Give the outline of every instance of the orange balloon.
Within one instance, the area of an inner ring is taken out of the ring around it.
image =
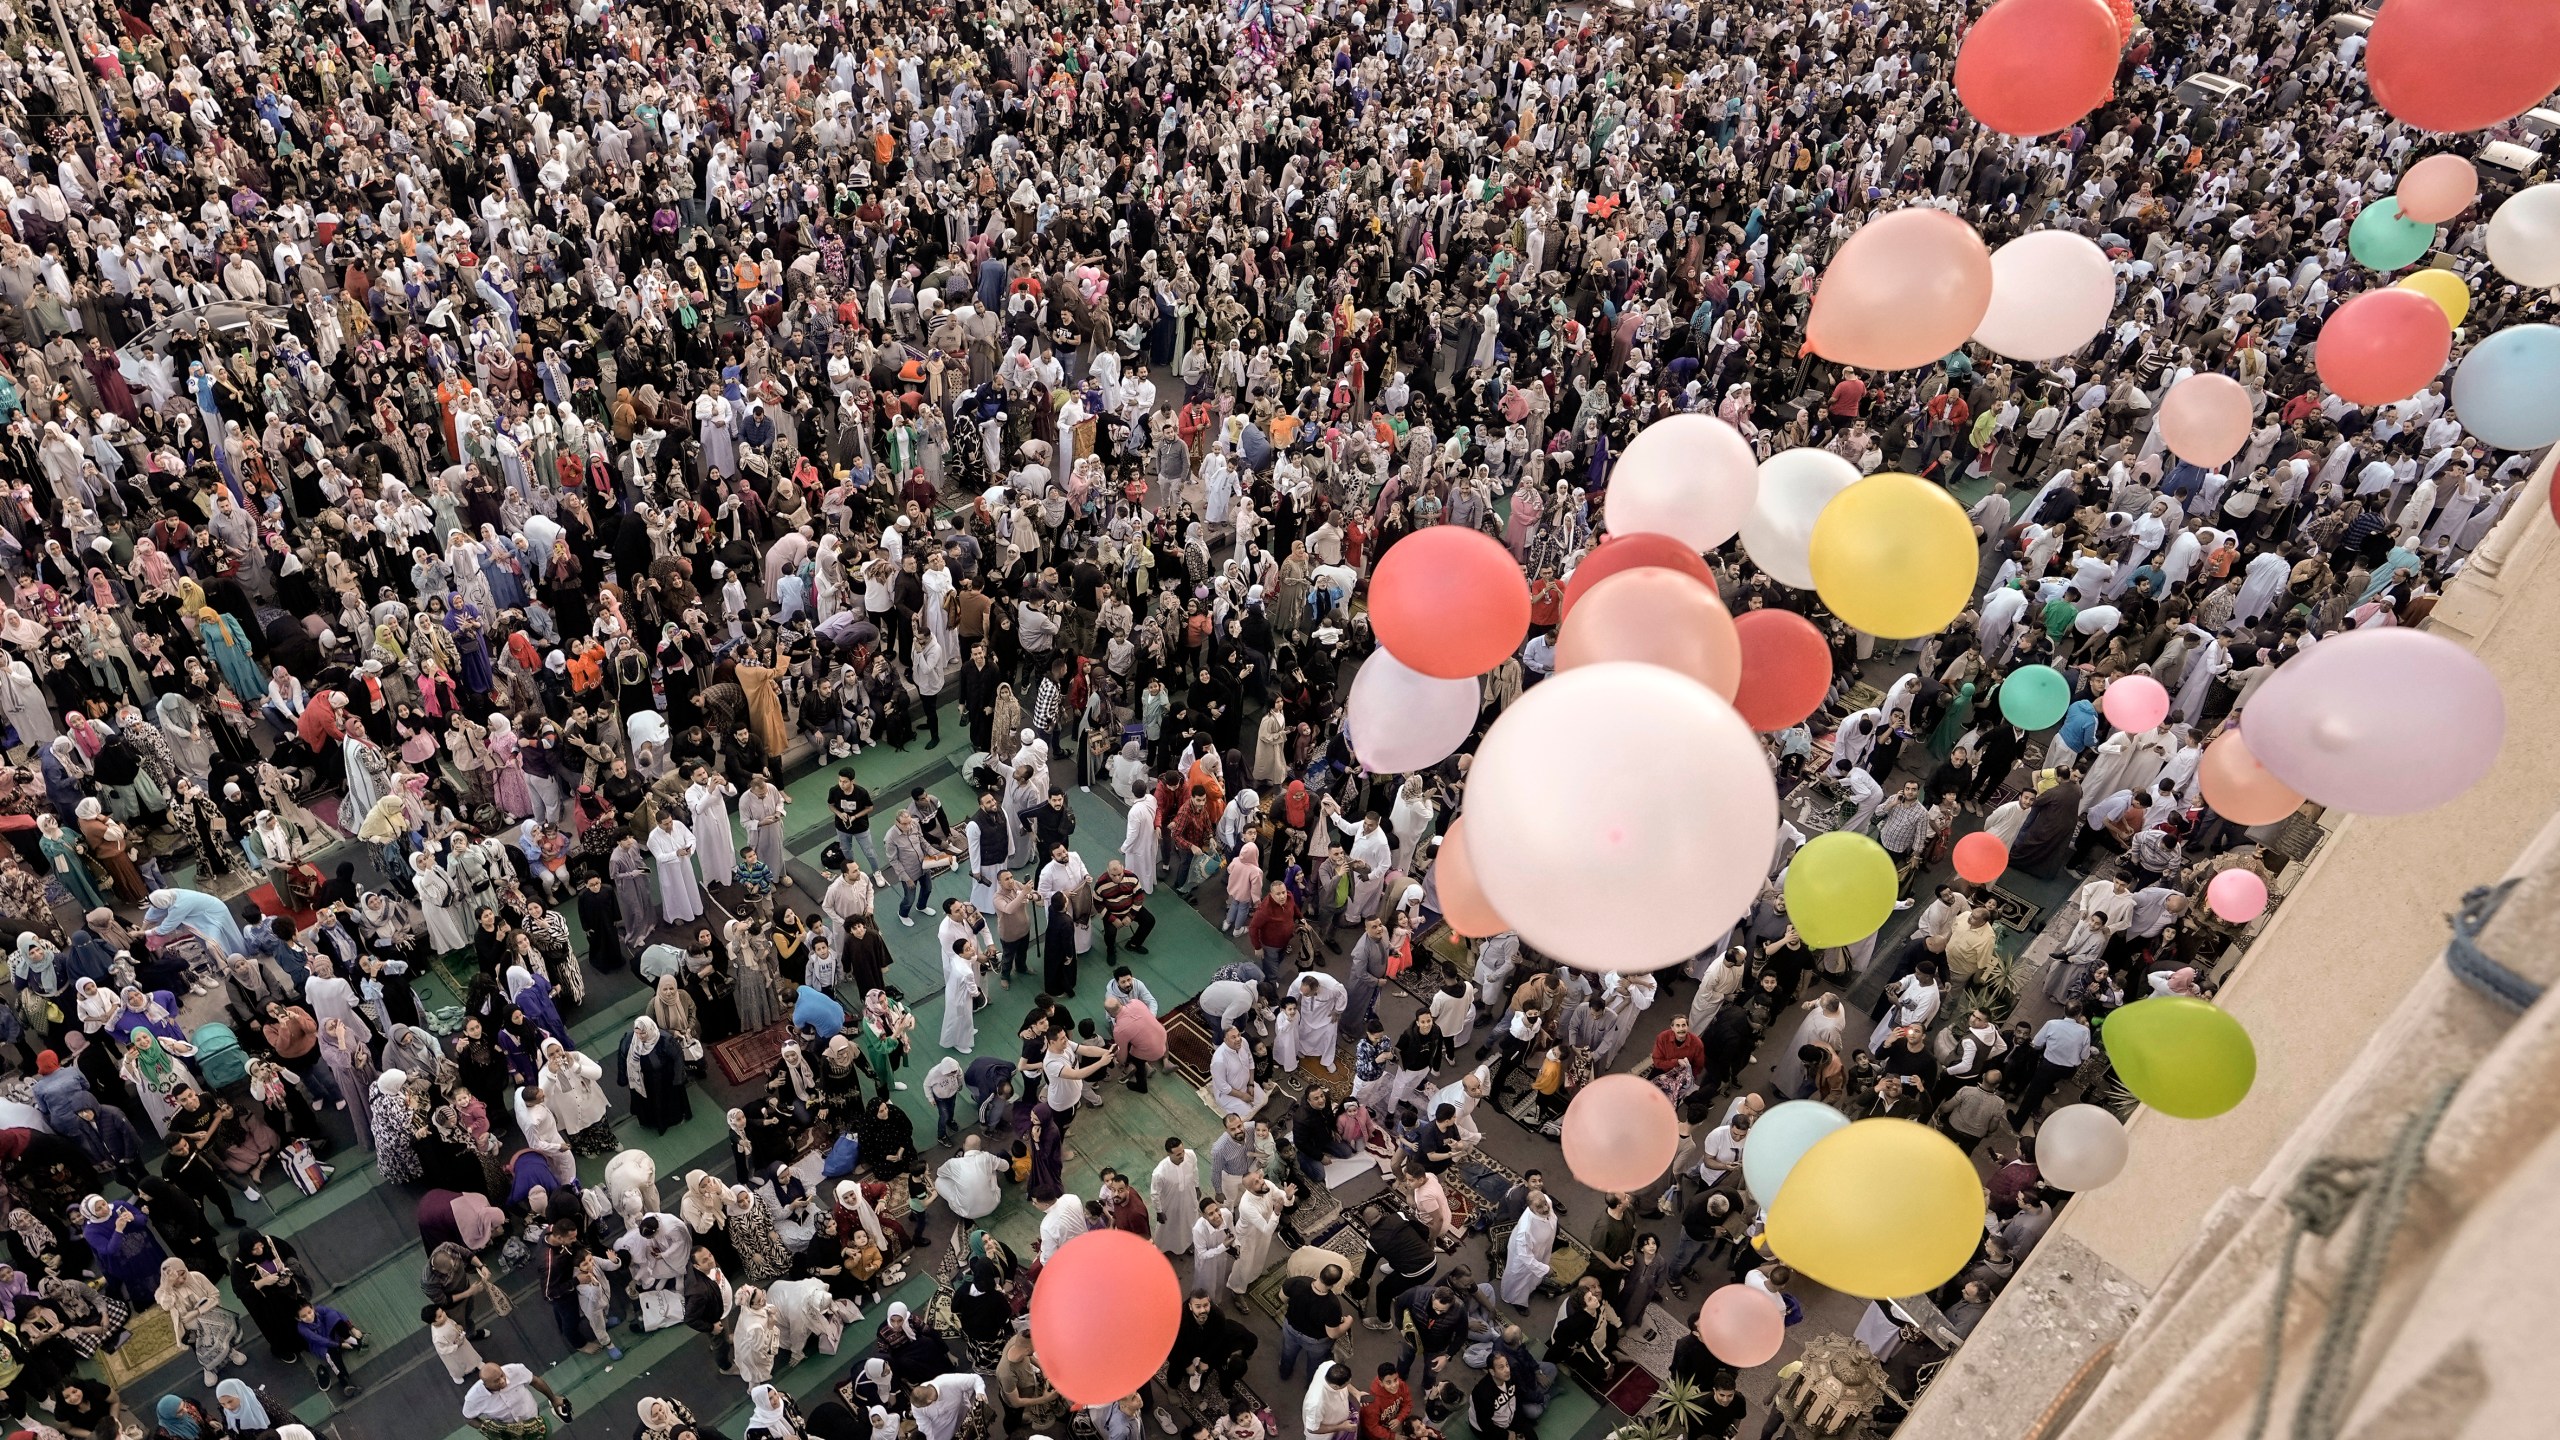
[[[1650,566],[1611,575],[1587,591],[1561,626],[1553,666],[1559,672],[1595,662],[1628,661],[1657,665],[1683,673],[1730,701],[1743,669],[1741,648],[1732,617],[1714,591],[1674,569]]]
[[[1932,364],[1963,346],[1980,325],[1992,299],[1993,273],[1988,249],[1969,223],[1935,208],[1913,207],[1878,215],[1852,234],[1823,272],[1807,326],[1806,350],[1839,363],[1881,370],[1911,369]]]
[[[2391,286],[2360,294],[2341,305],[2322,326],[2316,343],[2316,368],[2323,383],[2340,398],[2359,405],[2386,405],[2417,395],[2442,372],[2449,357],[2453,331],[2445,311],[2420,291]]]
[[[2248,749],[2240,729],[2230,729],[2207,745],[2198,770],[2204,799],[2215,812],[2236,824],[2247,826],[2268,824],[2288,818],[2300,807],[2306,797],[2287,786],[2264,767]]]
[[[1953,76],[1964,107],[1989,129],[2016,136],[2038,136],[2062,130],[2090,113],[2110,96],[2117,62],[2125,42],[2105,0],[1998,0],[1964,35]]]
[[[1596,1076],[1573,1098],[1560,1122],[1560,1143],[1569,1171],[1583,1184],[1604,1194],[1646,1190],[1671,1167],[1680,1140],[1677,1111],[1668,1096],[1650,1081],[1626,1072]]]
[[[1734,618],[1734,626],[1743,656],[1742,677],[1732,698],[1736,709],[1756,732],[1780,731],[1805,719],[1822,703],[1832,681],[1832,658],[1823,633],[1801,616],[1786,610],[1761,609]]]
[[[2395,194],[2403,218],[2427,224],[2441,224],[2454,218],[2475,201],[2479,190],[2477,171],[2472,162],[2457,154],[2440,153],[2420,159],[2401,175]]]
[[[1063,1244],[1037,1277],[1029,1308],[1031,1335],[1046,1377],[1069,1402],[1082,1406],[1105,1405],[1139,1390],[1163,1363],[1176,1337],[1184,1305],[1182,1288],[1163,1252],[1145,1239],[1126,1231],[1107,1228],[1088,1231]]]
[[[2423,130],[2463,133],[2493,126],[2536,105],[2560,86],[2560,8],[2545,0],[2391,0],[2373,20],[2363,61],[2373,95],[2387,112]]]
[[[1443,837],[1431,870],[1441,915],[1454,933],[1467,938],[1485,938],[1506,932],[1512,928],[1494,908],[1478,883],[1467,855],[1464,838],[1464,817],[1453,820]]]

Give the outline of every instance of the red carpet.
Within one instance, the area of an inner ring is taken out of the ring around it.
[[[791,1038],[792,1030],[788,1022],[779,1022],[763,1030],[734,1037],[711,1047],[711,1053],[730,1085],[740,1085],[760,1081],[777,1065],[783,1044]]]

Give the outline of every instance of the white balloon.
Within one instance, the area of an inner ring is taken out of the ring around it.
[[[1372,770],[1392,774],[1421,770],[1445,758],[1469,737],[1482,704],[1477,679],[1444,679],[1425,675],[1406,666],[1381,647],[1362,663],[1351,688],[1346,710],[1348,730],[1358,759]]]
[[[1779,582],[1793,588],[1811,590],[1815,584],[1809,561],[1809,544],[1814,522],[1836,494],[1863,478],[1855,465],[1831,451],[1803,446],[1779,452],[1760,464],[1756,497],[1740,528],[1740,540],[1753,562]]]
[[[1990,305],[1972,338],[1996,353],[2021,361],[2038,362],[2059,358],[2083,348],[2105,328],[2116,299],[2112,266],[2095,242],[2065,231],[2047,230],[2025,233],[1992,253],[1993,289]]]
[[[2040,1176],[2049,1185],[2074,1193],[2100,1188],[2115,1179],[2126,1166],[2130,1143],[2119,1120],[2108,1110],[2092,1104],[2073,1104],[2056,1110],[2042,1121],[2035,1136],[2035,1163]]]
[[[1734,427],[1710,415],[1686,411],[1654,422],[1630,441],[1610,472],[1605,503],[1606,521],[1611,534],[1660,533],[1680,539],[1700,553],[1712,550],[1736,533],[1751,508],[1758,481],[1757,460],[1749,444]]]
[[[1709,945],[1747,912],[1760,891],[1778,824],[1777,795],[1768,760],[1751,728],[1725,699],[1675,670],[1633,662],[1606,662],[1561,672],[1526,692],[1491,728],[1479,750],[1467,793],[1467,858],[1489,902],[1529,944],[1581,969],[1648,971],[1677,963]]]
[[[2486,250],[2493,265],[2505,278],[2528,288],[2560,287],[2560,183],[2545,183],[2519,191],[2500,206],[2489,221]]]

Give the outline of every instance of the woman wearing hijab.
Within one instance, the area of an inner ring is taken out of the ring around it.
[[[753,1383],[750,1395],[753,1411],[746,1434],[749,1440],[760,1435],[767,1440],[802,1440],[804,1432],[796,1407],[779,1387],[768,1383]],[[740,1366],[741,1375],[747,1373],[742,1359]],[[741,1322],[745,1319],[742,1302]]]
[[[692,1111],[683,1060],[677,1042],[666,1035],[650,1016],[637,1016],[621,1050],[618,1070],[629,1093],[632,1115],[656,1134],[664,1135],[670,1128],[691,1118]]]
[[[416,1205],[415,1216],[423,1250],[431,1254],[444,1244],[457,1243],[475,1254],[502,1236],[506,1227],[505,1214],[485,1197],[471,1192],[439,1189],[429,1191]]]
[[[150,1305],[162,1277],[162,1266],[169,1257],[150,1228],[143,1210],[131,1200],[110,1201],[93,1193],[81,1202],[82,1235],[91,1250],[95,1269],[106,1281],[110,1292],[138,1309]]]
[[[892,1302],[875,1340],[875,1351],[886,1361],[900,1384],[912,1387],[951,1370],[952,1360],[947,1342],[927,1323],[912,1314],[905,1302]]]
[[[829,1398],[807,1413],[802,1428],[806,1440],[871,1440],[872,1431],[868,1420],[858,1416],[840,1400]]]
[[[161,1264],[154,1300],[170,1317],[177,1339],[191,1348],[207,1384],[236,1385],[239,1381],[221,1381],[220,1370],[245,1363],[248,1357],[238,1348],[242,1330],[239,1318],[225,1308],[215,1282],[189,1269],[184,1262],[172,1257]]]
[[[683,1063],[689,1068],[698,1067],[701,1062],[693,1057],[701,1051],[703,1041],[699,1009],[693,996],[678,984],[675,975],[665,975],[657,980],[648,1015],[684,1058]]]
[[[292,1266],[297,1253],[291,1244],[252,1230],[243,1232],[230,1267],[233,1290],[277,1359],[291,1361],[303,1354],[303,1344],[298,1331],[298,1310],[307,1297],[302,1279]]]
[[[762,1291],[752,1285],[741,1285],[736,1289],[735,1306],[729,1318],[731,1358],[736,1374],[751,1385],[759,1397],[773,1388],[768,1384],[780,1352],[778,1323]]]
[[[567,1048],[559,1040],[547,1040],[543,1044],[538,1082],[550,1111],[573,1154],[608,1156],[620,1149],[610,1123],[609,1100],[602,1084],[602,1065],[590,1057]]]
[[[378,1075],[367,1102],[370,1108],[377,1169],[382,1178],[397,1184],[420,1180],[425,1173],[415,1147],[417,1124],[407,1093],[409,1074],[399,1069],[386,1069]]]
[[[953,1288],[953,1313],[964,1335],[980,1352],[1001,1343],[1011,1331],[1015,1313],[1015,1291],[1022,1267],[1009,1249],[989,1232],[978,1228],[968,1233],[965,1270]]]
[[[157,1423],[153,1440],[206,1440],[209,1431],[216,1436],[222,1433],[219,1428],[196,1403],[176,1395],[164,1395],[157,1404],[155,1414]]]
[[[509,967],[506,973],[508,999],[539,1027],[543,1034],[566,1044],[568,1032],[553,997],[553,988],[549,981],[537,975],[527,965],[517,964]],[[529,1063],[535,1060],[539,1046],[539,1041],[526,1055]]]
[[[221,1380],[216,1387],[215,1402],[221,1413],[217,1418],[236,1435],[250,1435],[273,1427],[273,1422],[259,1397],[246,1381],[236,1378]]]
[[[769,1213],[753,1191],[744,1186],[733,1186],[728,1189],[728,1231],[741,1268],[751,1284],[766,1285],[789,1274],[792,1267],[792,1255],[783,1243]]]
[[[691,1411],[680,1402],[656,1397],[644,1397],[637,1405],[639,1424],[632,1440],[672,1440],[679,1428],[696,1424]]]

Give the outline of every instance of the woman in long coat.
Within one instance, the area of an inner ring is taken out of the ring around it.
[[[734,674],[746,698],[750,725],[767,757],[777,762],[789,747],[789,733],[777,682],[790,671],[788,660],[772,667],[740,664],[734,668]]]
[[[2076,776],[2067,776],[2030,802],[2023,825],[2010,849],[2011,866],[2028,873],[2049,879],[2063,867],[2079,828],[2081,787]]]
[[[663,1032],[655,1021],[644,1015],[636,1018],[622,1047],[617,1070],[629,1092],[632,1115],[659,1135],[692,1117],[683,1055],[678,1041]]]

